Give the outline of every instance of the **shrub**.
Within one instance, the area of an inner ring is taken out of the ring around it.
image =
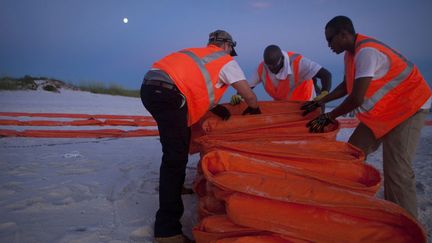
[[[54,92],[59,92],[59,91],[56,86],[54,86],[49,84],[44,86],[43,85],[43,89],[47,91]]]
[[[22,78],[17,79],[10,77],[2,77],[0,80],[0,89],[3,90],[24,90],[28,89],[35,90],[37,89],[37,85],[34,81],[30,76],[27,75]]]

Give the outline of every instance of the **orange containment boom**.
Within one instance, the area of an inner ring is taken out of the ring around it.
[[[114,115],[100,115],[78,114],[56,113],[28,113],[6,112],[0,112],[0,116],[13,117],[36,117],[59,118],[84,118],[81,120],[59,121],[49,120],[26,120],[0,119],[0,125],[3,126],[84,126],[129,126],[140,127],[147,126],[156,127],[156,123],[152,117],[148,116]],[[29,130],[19,131],[7,129],[0,129],[0,137],[28,137],[51,138],[92,138],[115,137],[130,137],[153,136],[158,136],[159,134],[156,128],[154,129],[140,129],[132,130],[110,129],[80,130],[73,130],[67,129],[61,130],[55,129],[35,130]]]
[[[150,116],[146,116],[128,115],[122,115],[100,114],[87,114],[65,113],[40,113],[20,112],[0,112],[0,116],[21,117],[39,117],[60,118],[84,118],[88,119],[92,118],[97,119],[129,119],[148,120],[152,120],[154,119]]]
[[[23,137],[56,138],[93,138],[116,137],[131,137],[154,136],[158,136],[159,134],[157,130],[149,130],[143,129],[131,130],[109,129],[87,130],[26,130],[22,131],[8,130],[0,129],[0,137]]]
[[[374,195],[379,188],[381,179],[379,172],[373,167],[362,162],[348,160],[349,155],[345,161],[341,158],[337,160],[326,159],[322,160],[318,157],[319,153],[311,149],[304,151],[304,154],[298,153],[298,156],[292,156],[288,158],[259,154],[259,151],[248,155],[244,153],[231,152],[219,149],[205,154],[200,161],[206,178],[211,174],[205,175],[206,168],[211,172],[216,169],[225,169],[245,173],[250,173],[260,175],[266,175],[275,177],[288,179],[291,181],[299,181],[305,178],[312,179],[348,189],[360,193],[364,193],[370,195]],[[311,154],[315,153],[316,157],[307,158],[307,151]],[[272,144],[263,144],[263,147],[270,146]],[[324,152],[321,157],[325,157],[328,153]],[[281,148],[290,148],[290,146],[286,146]],[[345,154],[340,152],[341,155]]]
[[[215,115],[209,112],[197,123],[192,128],[192,140],[190,148],[190,154],[196,153],[201,150],[200,145],[209,140],[242,141],[261,140],[272,141],[276,139],[309,140],[335,140],[339,129],[339,123],[329,125],[326,129],[324,133],[309,133],[306,123],[321,113],[317,110],[310,113],[306,116],[302,116],[301,103],[297,102],[280,101],[272,102],[265,101],[258,103],[263,114],[257,115],[250,115],[242,116],[241,113],[247,106],[244,104],[234,106],[230,105],[223,105],[229,110],[232,115],[229,120],[224,121]]]
[[[365,208],[348,205],[335,208],[324,205],[318,207],[305,204],[292,203],[288,201],[278,200],[272,200],[261,197],[236,193],[226,199],[227,209],[227,214],[231,221],[236,224],[257,229],[265,230],[287,236],[294,237],[298,237],[311,242],[395,242],[405,243],[412,242],[426,242],[425,232],[418,224],[415,219],[411,218],[406,212],[392,203],[380,199],[373,200],[366,204]],[[361,200],[361,198],[355,198]]]
[[[192,230],[197,242],[426,242],[426,234],[421,225],[407,212],[399,206],[391,202],[374,197],[380,186],[381,180],[379,171],[364,162],[365,157],[362,151],[348,143],[335,141],[339,128],[355,127],[359,121],[343,119],[327,128],[324,133],[311,134],[306,127],[307,122],[319,115],[319,111],[314,111],[303,118],[300,108],[301,103],[289,102],[260,102],[261,115],[240,116],[246,105],[236,106],[225,105],[233,115],[228,121],[223,121],[209,112],[193,129],[193,141],[190,153],[200,152],[201,157],[194,185],[195,191],[199,198],[198,205],[198,215],[201,222]]]
[[[26,121],[7,119],[0,119],[0,125],[17,126],[157,126],[156,122],[151,120],[136,120],[114,119],[101,120],[90,118],[92,119],[81,120],[63,121],[41,120],[30,120]]]
[[[193,233],[197,242],[233,242],[256,243],[268,242],[283,243],[291,242],[296,243],[301,243],[310,242],[304,240],[293,238],[295,237],[282,237],[270,232],[246,227],[237,225],[230,221],[226,215],[214,215],[216,216],[211,216],[204,219],[193,229]]]
[[[419,224],[405,210],[390,202],[372,197],[356,188],[367,187],[367,183],[356,182],[350,185],[347,180],[343,185],[338,179],[330,177],[324,178],[318,178],[310,173],[271,162],[237,156],[233,153],[221,151],[211,151],[201,159],[202,170],[207,180],[213,185],[219,189],[211,192],[217,199],[225,201],[225,208],[228,218],[237,225],[314,242],[426,242],[425,233]]]

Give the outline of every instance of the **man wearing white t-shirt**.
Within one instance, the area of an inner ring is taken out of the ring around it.
[[[302,108],[307,113],[325,103],[347,95],[344,101],[330,112],[321,115],[307,124],[311,132],[322,132],[325,126],[333,122],[336,118],[354,110],[360,123],[351,136],[348,142],[363,150],[366,155],[376,151],[382,143],[383,149],[384,195],[386,200],[392,201],[407,210],[412,216],[417,217],[417,205],[415,179],[412,164],[419,138],[421,129],[424,124],[425,114],[431,105],[431,90],[415,65],[398,52],[385,44],[373,38],[355,32],[354,27],[350,19],[344,16],[337,16],[328,22],[325,28],[325,36],[329,46],[337,55],[344,52],[345,74],[343,82],[339,85],[328,95],[318,102],[308,102]]]
[[[163,154],[160,168],[159,187],[159,209],[156,214],[154,233],[156,242],[192,242],[183,234],[180,220],[184,210],[181,195],[182,188],[185,178],[185,173],[191,136],[191,126],[198,121],[209,110],[224,120],[230,119],[230,112],[223,106],[217,104],[229,85],[236,89],[245,99],[248,107],[243,111],[243,115],[250,114],[260,114],[256,96],[250,88],[242,71],[238,64],[232,57],[237,55],[234,49],[236,43],[228,32],[219,29],[210,33],[207,46],[203,47],[184,49],[164,57],[153,64],[151,69],[145,75],[141,88],[141,99],[143,104],[157,122]]]
[[[331,76],[330,72],[317,63],[297,53],[282,51],[277,45],[268,45],[264,51],[264,61],[260,63],[257,70],[254,74],[254,77],[250,80],[249,84],[252,88],[262,83],[267,93],[275,100],[307,101],[313,99],[318,100],[325,96],[329,91],[331,87]],[[321,81],[320,95],[316,96],[314,81],[318,79]],[[231,100],[230,104],[238,104],[241,100],[240,95],[234,95]]]

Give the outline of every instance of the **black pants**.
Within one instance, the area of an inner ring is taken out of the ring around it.
[[[188,156],[190,140],[190,129],[187,123],[187,106],[185,103],[184,98],[179,91],[162,87],[149,85],[141,85],[141,99],[144,106],[151,114],[157,123],[163,152],[162,161],[160,169],[159,188],[159,209],[156,214],[154,237],[167,237],[179,234],[182,234],[182,226],[180,220],[183,214],[184,208],[181,196],[181,191],[185,178],[186,165],[188,161]]]

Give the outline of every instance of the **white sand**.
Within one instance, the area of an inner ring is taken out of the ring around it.
[[[158,197],[157,190],[161,147],[157,137],[130,138],[76,139],[17,138],[0,138],[0,242],[152,242],[154,215],[157,209]],[[60,94],[43,91],[0,91],[0,112],[41,112],[134,115],[149,115],[141,103],[140,99],[105,95],[99,95],[76,91],[62,90]],[[432,150],[432,126],[427,126],[422,131],[422,135],[414,165],[417,179],[420,220],[429,230],[429,236],[432,230]],[[196,223],[196,199],[194,195],[184,195],[185,211],[182,221],[185,233],[192,237],[191,230]],[[187,172],[186,184],[190,185],[195,175],[198,155],[190,156]],[[381,150],[368,157],[368,162],[381,169]],[[338,135],[339,140],[346,141],[353,129],[342,129]],[[22,127],[0,126],[0,129],[23,129]],[[377,196],[382,197],[382,190]]]

